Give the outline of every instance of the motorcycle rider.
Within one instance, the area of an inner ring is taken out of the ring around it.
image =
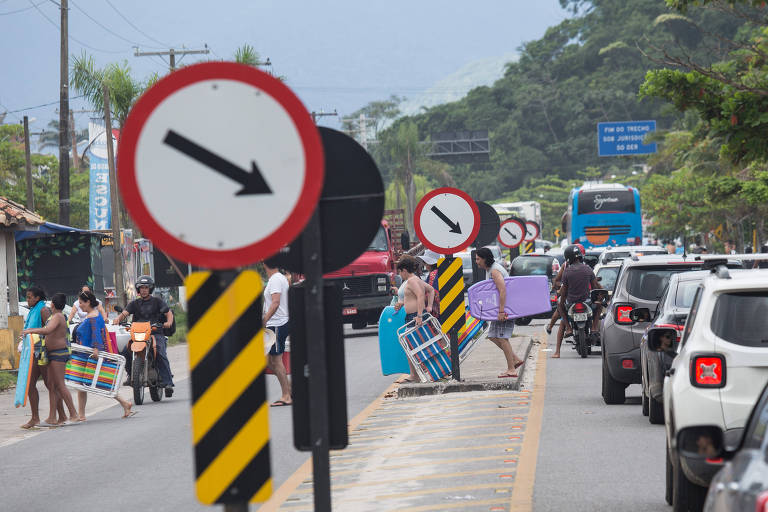
[[[561,311],[567,312],[570,305],[576,302],[586,301],[590,296],[590,290],[595,289],[602,288],[597,280],[595,275],[591,268],[583,263],[583,255],[580,249],[575,245],[569,245],[564,250],[567,266],[563,273],[562,284],[560,290],[560,299]],[[559,358],[564,330],[561,328],[558,332],[556,349],[551,358]],[[567,315],[564,319],[564,324],[567,320]]]
[[[163,322],[163,329],[170,329],[173,323],[173,314],[168,305],[161,298],[153,296],[154,282],[150,276],[142,275],[136,280],[136,288],[140,297],[130,302],[112,323],[116,325],[123,321],[130,313],[133,322],[148,322],[152,324]],[[160,382],[158,388],[165,388],[166,397],[172,397],[174,387],[170,365],[167,356],[167,340],[162,331],[153,332],[157,347],[157,364]],[[122,354],[126,357],[126,369],[127,375],[131,376],[131,356],[130,347],[126,346]]]

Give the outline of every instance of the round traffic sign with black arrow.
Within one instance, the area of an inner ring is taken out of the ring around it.
[[[508,219],[503,222],[498,233],[498,241],[504,246],[512,249],[520,246],[523,241],[525,234],[525,225],[523,222],[516,219]]]
[[[319,203],[322,238],[322,260],[323,274],[341,269],[352,262],[370,246],[380,229],[384,208],[384,188],[380,173],[373,159],[360,144],[344,133],[325,127],[318,127],[322,141],[325,157],[325,181]],[[301,236],[267,260],[273,265],[299,273],[303,272]]]
[[[462,250],[470,245],[476,239],[480,226],[480,213],[474,200],[464,192],[455,188],[443,187],[427,193],[419,202],[414,213],[414,226],[419,239],[427,248],[442,254],[451,254]]]
[[[540,227],[538,223],[528,219],[525,223],[526,234],[524,240],[526,242],[531,242],[535,240],[539,235],[540,231]]]
[[[476,201],[480,216],[480,226],[477,237],[471,246],[480,247],[491,244],[496,238],[499,232],[500,226],[500,219],[498,214],[494,208],[488,203]]]

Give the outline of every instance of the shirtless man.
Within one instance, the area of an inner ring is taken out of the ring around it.
[[[406,311],[405,324],[415,319],[416,326],[421,326],[423,322],[422,318],[425,311],[430,313],[435,291],[433,287],[421,280],[416,274],[420,264],[417,259],[409,255],[403,255],[397,263],[397,271],[403,281],[398,294],[398,301],[394,307],[396,311],[404,306]],[[415,369],[409,359],[410,374],[406,377],[397,381],[398,383],[413,382],[421,381]]]

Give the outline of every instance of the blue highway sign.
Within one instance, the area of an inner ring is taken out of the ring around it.
[[[643,141],[648,133],[656,131],[656,120],[644,121],[608,122],[598,123],[597,127],[598,143],[598,150],[599,156],[615,156],[648,154],[657,153],[656,143],[643,144]]]

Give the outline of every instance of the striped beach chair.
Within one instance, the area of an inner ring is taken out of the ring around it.
[[[92,348],[72,343],[72,353],[65,369],[65,384],[70,388],[111,397],[116,396],[124,376],[125,358],[121,355],[100,350],[98,359],[91,358]]]
[[[442,331],[439,322],[429,314],[424,314],[422,326],[416,326],[415,319],[398,329],[398,339],[407,356],[415,368],[422,382],[433,382],[441,379],[451,374],[451,357],[449,340]]]
[[[458,333],[459,353],[459,359],[460,363],[464,361],[475,347],[477,342],[485,335],[490,324],[486,321],[472,317],[467,306],[465,313],[465,323],[460,329]]]

